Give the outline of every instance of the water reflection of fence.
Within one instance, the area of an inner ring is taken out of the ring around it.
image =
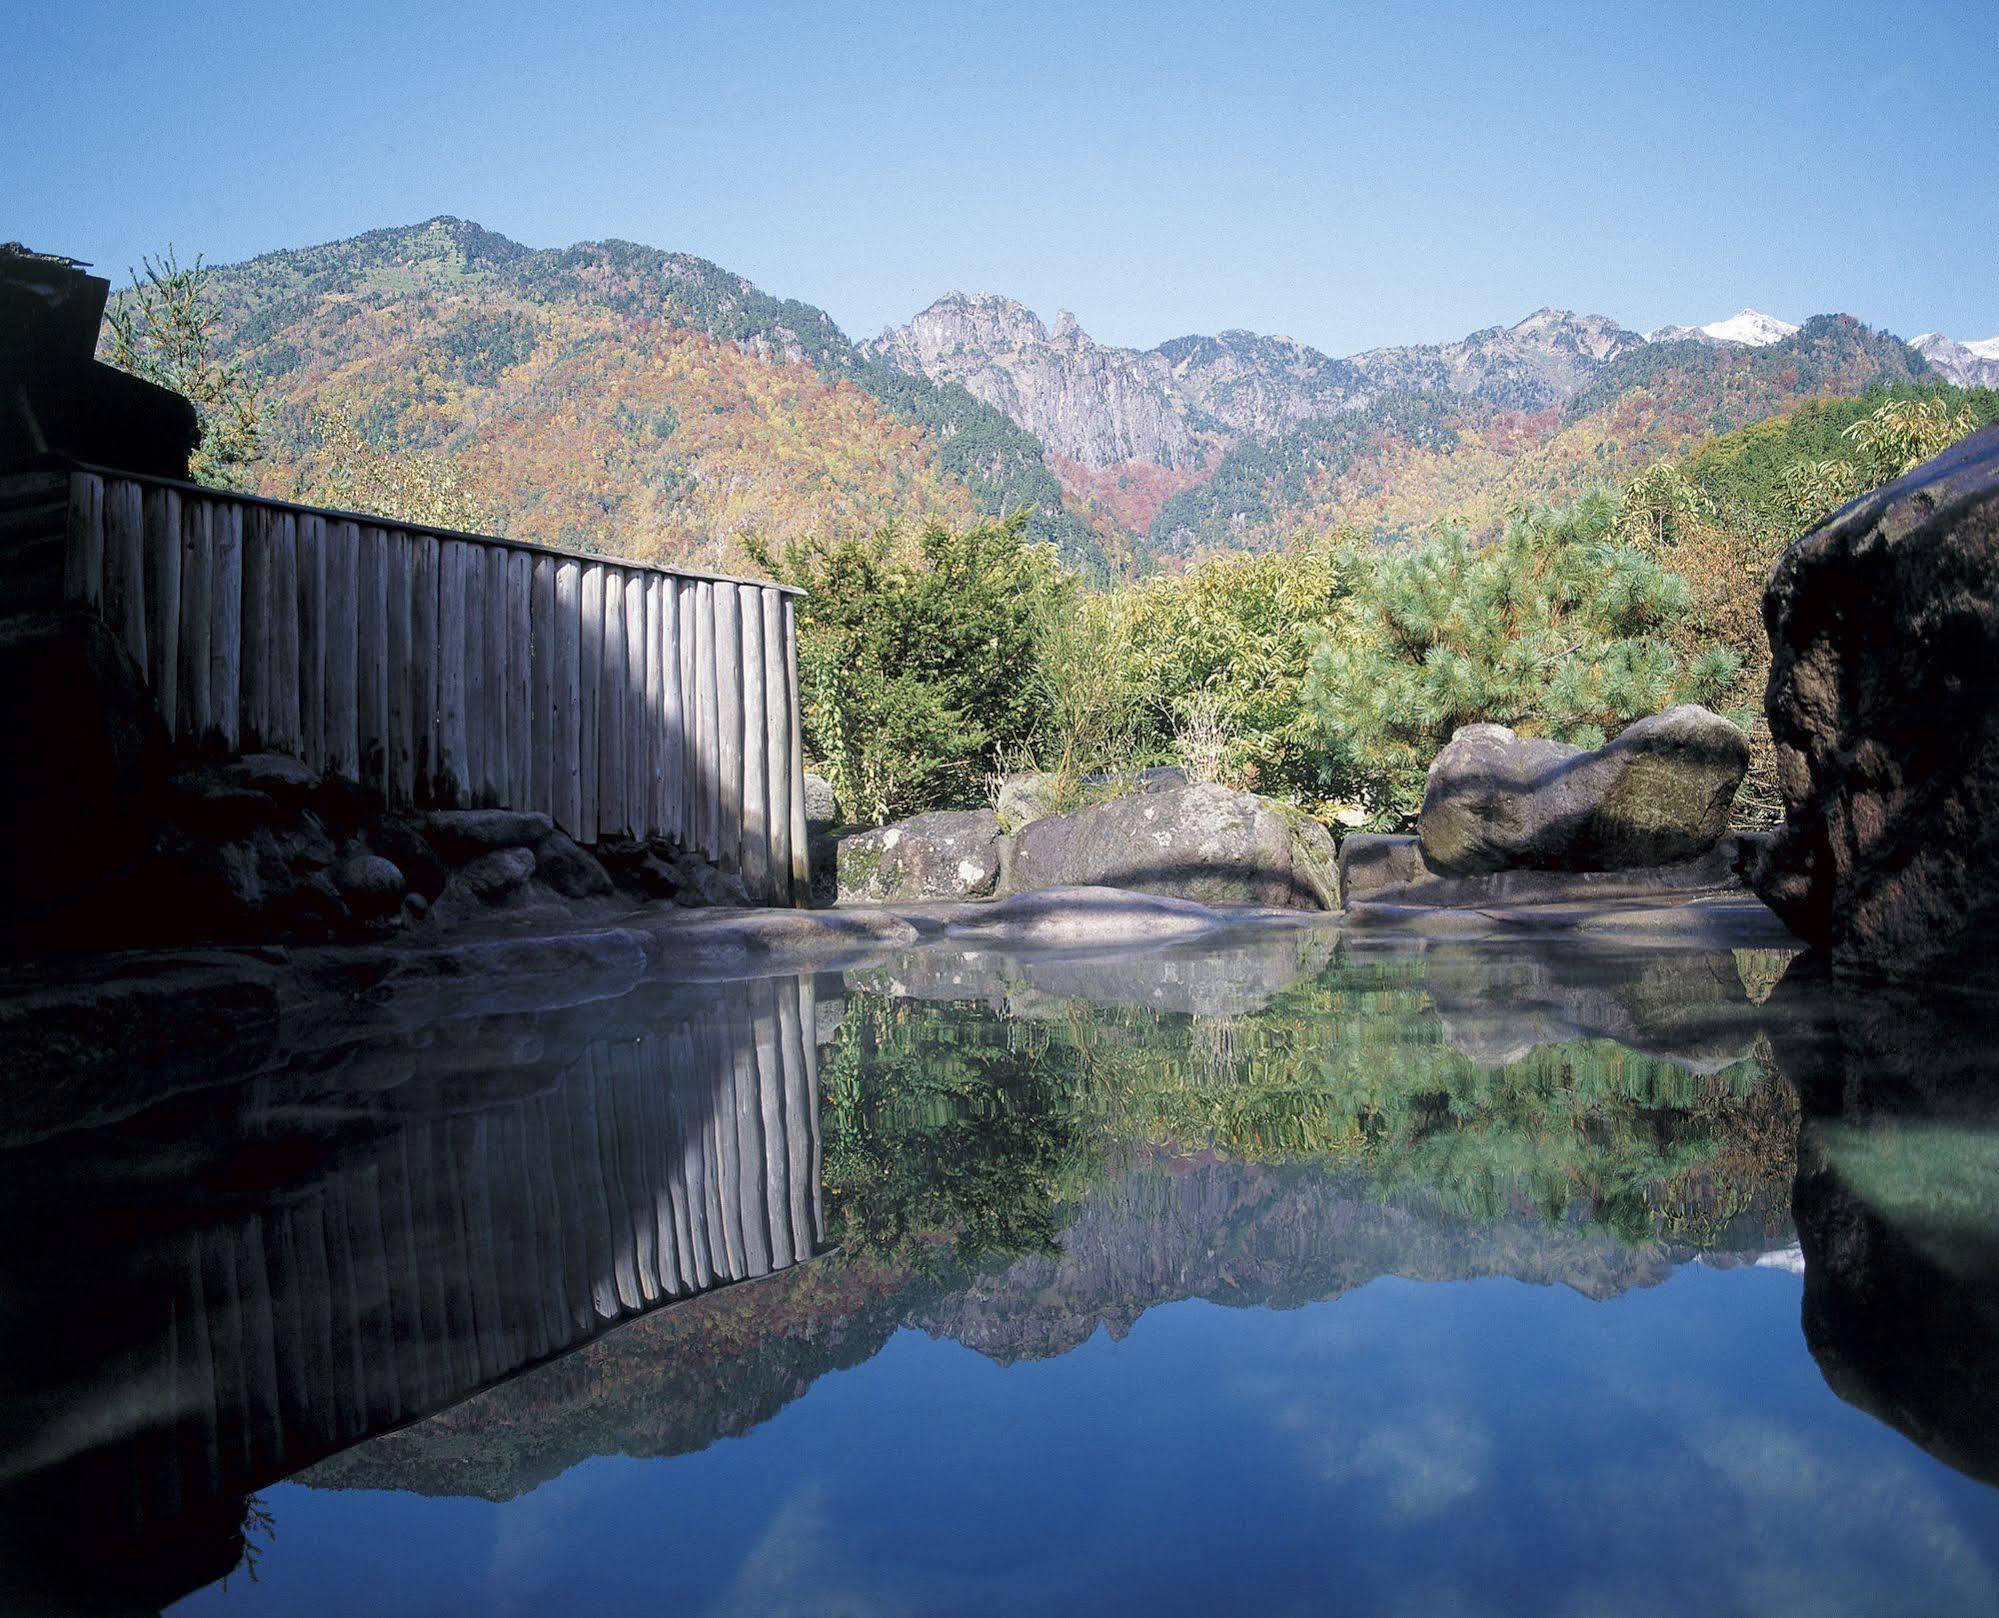
[[[98,1437],[81,1454],[55,1433],[16,1435],[26,1449],[0,1465],[4,1494],[99,1523],[109,1501],[128,1502],[122,1534],[136,1546],[206,1516],[239,1514],[242,1496],[371,1434],[421,1417],[650,1308],[797,1265],[824,1244],[812,986],[788,980],[744,986],[750,1004],[680,1014],[636,1038],[597,1042],[531,1094],[449,1106],[419,1079],[385,1128],[367,1127],[293,1182],[252,1194],[236,1216],[144,1240],[144,1251],[100,1263],[131,1278],[118,1312],[129,1345],[90,1387],[45,1388],[30,1404]],[[285,1130],[241,1143],[246,1161],[295,1159],[312,1146]]]
[[[0,505],[15,513],[0,544],[18,611],[64,601],[100,613],[145,676],[169,730],[183,746],[224,754],[270,749],[294,754],[317,771],[371,787],[391,806],[496,806],[544,812],[578,840],[662,834],[740,870],[753,896],[775,903],[803,897],[808,881],[792,591],[777,585],[705,576],[89,468],[14,477],[0,484]]]

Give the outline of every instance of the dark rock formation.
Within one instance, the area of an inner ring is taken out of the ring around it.
[[[1773,650],[1767,702],[1787,818],[1756,878],[1757,891],[1802,938],[1829,950],[1836,968],[1859,972],[1914,975],[1988,951],[1999,908],[1999,426],[1993,426],[1847,508],[1791,548],[1773,574],[1763,608]]]
[[[153,821],[166,768],[167,737],[138,671],[108,628],[92,614],[65,612],[19,616],[0,622],[0,709],[9,717],[6,774],[0,785],[7,806],[6,835],[0,839],[0,912],[38,912],[68,893],[95,888],[152,851],[157,834]]]
[[[1322,825],[1257,796],[1205,783],[1131,795],[1030,823],[1004,845],[999,891],[1017,894],[1050,887],[1103,886],[1189,899],[1205,904],[1252,904],[1311,909],[1337,907],[1336,857],[1330,835]]]
[[[94,360],[109,282],[89,274],[75,260],[0,245],[0,463],[52,452],[101,465],[172,478],[185,478],[200,433],[195,409],[182,395]]]
[[[991,809],[972,811],[944,811],[918,815],[895,824],[840,838],[836,846],[838,897],[843,902],[887,902],[931,898],[968,898],[991,894],[999,875],[999,820]]]
[[[1735,726],[1697,705],[1684,705],[1637,721],[1593,753],[1552,740],[1521,738],[1505,726],[1482,724],[1461,727],[1430,767],[1417,831],[1425,860],[1438,873],[1460,876],[1519,868],[1604,871],[1656,865],[1698,857],[1713,848],[1727,827],[1729,812],[1748,763],[1747,740]]]

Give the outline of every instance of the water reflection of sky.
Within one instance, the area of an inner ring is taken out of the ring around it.
[[[1003,1367],[953,1342],[904,1329],[860,1367],[830,1375],[749,1434],[671,1460],[590,1459],[511,1503],[282,1485],[264,1493],[276,1527],[252,1580],[242,1571],[170,1609],[176,1613],[753,1614],[1142,1613],[1937,1614],[1999,1611],[1999,1494],[1957,1474],[1830,1391],[1800,1339],[1800,1282],[1780,1268],[1688,1266],[1663,1284],[1602,1301],[1512,1281],[1376,1282],[1336,1300],[1286,1312],[1179,1302],[1151,1309],[1120,1342],[1101,1332],[1073,1352]]]

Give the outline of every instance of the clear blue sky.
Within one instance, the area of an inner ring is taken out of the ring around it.
[[[1038,5],[485,4],[113,5],[73,0],[34,13],[49,36],[26,40],[18,20],[0,68],[0,235],[92,260],[113,273],[168,242],[222,261],[453,212],[538,247],[609,235],[700,253],[869,335],[952,287],[1011,292],[1049,317],[1066,305],[1101,339],[1136,344],[1233,325],[1287,333],[1339,354],[1381,342],[1444,339],[1551,304],[1605,312],[1636,326],[1718,318],[1748,303],[1792,319],[1840,308],[1901,333],[1999,334],[1999,97],[1994,97],[1994,4],[1750,5]]]

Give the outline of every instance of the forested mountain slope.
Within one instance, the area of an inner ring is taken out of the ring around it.
[[[1095,558],[1095,539],[1065,504],[1036,439],[967,393],[887,369],[864,356],[819,308],[771,296],[705,260],[614,241],[534,251],[462,220],[444,218],[214,269],[209,283],[222,304],[224,349],[264,382],[274,415],[270,454],[257,475],[265,493],[311,492],[324,471],[315,448],[329,418],[344,413],[380,444],[444,457],[506,532],[624,554],[724,564],[749,530],[781,540],[934,516],[958,522],[978,512],[1035,507],[1037,531],[1083,561]]]

